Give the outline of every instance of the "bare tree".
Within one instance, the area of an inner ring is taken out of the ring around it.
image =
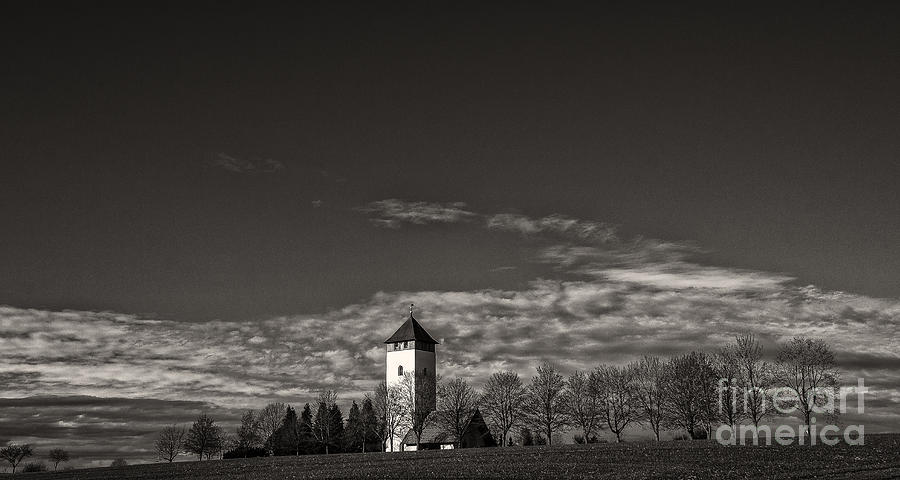
[[[172,425],[164,428],[159,434],[155,442],[155,447],[159,460],[165,460],[170,463],[184,450],[184,442],[187,432],[185,428]]]
[[[464,379],[456,378],[438,385],[437,407],[435,420],[444,430],[452,434],[456,448],[460,448],[462,438],[469,426],[480,401],[480,397],[474,388],[469,385]]]
[[[190,453],[196,454],[201,461],[206,456],[208,460],[214,454],[220,452],[223,446],[224,438],[222,429],[215,422],[212,418],[205,414],[201,414],[188,431],[184,443],[184,449]]]
[[[69,452],[61,448],[56,448],[49,451],[48,457],[54,464],[54,470],[57,470],[59,463],[67,462],[70,460],[70,456]]]
[[[621,434],[629,424],[638,419],[640,414],[640,408],[636,396],[635,382],[636,372],[634,368],[628,367],[602,366],[595,370],[591,385],[602,402],[601,406],[602,414],[610,431],[616,435],[617,442],[621,442]]]
[[[317,398],[318,408],[313,425],[312,432],[317,441],[325,447],[325,454],[330,454],[330,446],[336,441],[335,423],[343,420],[335,418],[339,411],[336,407],[338,395],[334,390],[321,391]]]
[[[738,354],[734,345],[727,345],[718,351],[713,358],[713,364],[718,376],[717,389],[717,413],[716,418],[730,427],[733,434],[737,433],[736,426],[744,417],[744,411],[740,397],[743,382],[742,371]]]
[[[33,456],[34,452],[30,444],[10,444],[0,449],[0,459],[6,460],[12,467],[12,473],[15,473],[17,467],[24,458]]]
[[[590,442],[594,432],[600,428],[601,399],[597,394],[597,389],[591,388],[592,378],[595,373],[588,374],[577,371],[568,377],[563,395],[565,410],[572,424],[579,427],[582,431],[585,444]]]
[[[488,421],[495,430],[502,433],[502,446],[506,446],[508,442],[509,432],[520,423],[523,412],[523,406],[526,396],[526,390],[516,372],[509,371],[505,372],[498,372],[491,375],[486,384],[482,396],[482,409],[486,416]]]
[[[287,406],[285,403],[277,402],[266,404],[266,406],[255,416],[259,426],[259,431],[260,439],[271,455],[272,451],[270,440],[273,434],[279,429],[286,414]]]
[[[752,334],[737,335],[734,349],[744,383],[742,387],[743,407],[746,416],[758,429],[760,421],[767,415],[770,399],[769,390],[773,384],[773,376],[774,372],[771,364],[762,360],[762,347]]]
[[[558,373],[552,365],[546,363],[537,367],[537,375],[533,377],[528,389],[524,406],[525,417],[527,422],[542,434],[546,434],[548,444],[552,445],[552,436],[554,432],[561,432],[567,427],[568,423],[564,401],[562,393],[566,385],[562,375]]]
[[[262,437],[260,423],[257,414],[252,410],[248,410],[242,415],[241,422],[236,431],[236,447],[244,452],[245,457],[248,450],[256,448],[262,447],[265,441]]]
[[[698,438],[698,428],[707,426],[709,422],[708,418],[709,412],[715,410],[716,396],[716,373],[708,356],[701,352],[692,352],[670,359],[665,365],[665,380],[662,398],[664,410],[666,414],[665,421],[673,427],[686,430],[692,439]]]
[[[635,374],[634,385],[635,401],[639,409],[638,421],[646,423],[654,433],[656,440],[660,441],[660,433],[665,414],[663,406],[663,399],[665,376],[664,363],[657,357],[645,356],[638,361],[630,365]]]
[[[776,358],[778,382],[788,388],[794,393],[794,397],[786,402],[798,408],[803,415],[805,430],[809,435],[809,428],[814,411],[828,405],[829,401],[833,404],[839,380],[839,374],[832,351],[823,340],[795,337],[782,347]],[[825,414],[835,414],[833,410]]]
[[[434,419],[433,413],[435,408],[434,400],[436,395],[436,378],[416,372],[406,372],[398,384],[400,395],[400,400],[407,416],[406,422],[416,438],[417,445],[421,443],[421,437],[424,430]]]
[[[394,438],[402,434],[403,429],[407,427],[406,423],[407,415],[399,386],[395,385],[387,386],[385,382],[381,382],[376,388],[371,399],[378,420],[377,425],[372,426],[374,431],[381,441],[383,446],[389,443],[388,449],[393,453]]]

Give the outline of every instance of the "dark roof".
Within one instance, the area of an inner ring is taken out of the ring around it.
[[[449,433],[438,426],[431,424],[433,425],[428,425],[423,429],[421,438],[423,444],[453,444],[454,442],[453,438]],[[413,430],[409,429],[402,442],[407,445],[416,445],[416,437]]]
[[[462,448],[493,446],[497,445],[479,410],[476,407],[468,424],[461,440],[458,446]],[[421,445],[450,444],[454,444],[454,436],[439,426],[432,423],[424,428],[422,432],[421,441]],[[417,445],[415,434],[410,428],[404,437],[403,442],[406,445]]]
[[[439,344],[419,323],[411,314],[410,315],[406,322],[390,337],[383,343],[390,343],[413,340],[420,342],[434,344]]]

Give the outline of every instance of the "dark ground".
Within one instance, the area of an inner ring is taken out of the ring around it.
[[[323,478],[444,478],[465,479],[498,478],[610,479],[669,478],[701,479],[712,478],[798,478],[861,479],[900,478],[900,435],[868,435],[865,446],[848,446],[842,442],[836,446],[777,446],[765,447],[739,446],[725,447],[711,441],[676,441],[657,443],[647,442],[620,444],[570,445],[547,447],[519,447],[419,452],[325,455],[293,457],[277,457],[166,464],[154,464],[21,475],[21,478],[64,480],[151,479],[255,479],[261,480]]]

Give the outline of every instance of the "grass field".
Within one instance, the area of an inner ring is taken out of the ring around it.
[[[349,478],[353,479],[392,478],[516,479],[521,478],[585,479],[696,478],[804,478],[855,479],[900,478],[900,435],[869,435],[864,446],[787,446],[757,447],[747,446],[725,447],[710,441],[581,445],[569,445],[549,447],[522,447],[398,453],[348,454],[324,456],[279,457],[165,464],[155,464],[24,475],[19,478],[60,480],[153,479],[248,479],[254,480]]]

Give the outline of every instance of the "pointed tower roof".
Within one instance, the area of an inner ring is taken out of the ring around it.
[[[413,316],[412,311],[410,307],[410,313],[408,318],[400,328],[390,337],[383,343],[393,343],[403,341],[416,340],[414,341],[430,344],[439,344],[421,325]]]

